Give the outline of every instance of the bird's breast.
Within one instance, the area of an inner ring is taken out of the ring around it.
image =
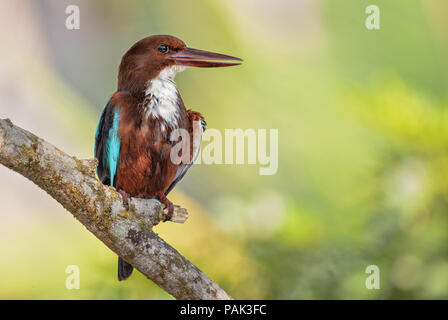
[[[125,115],[120,122],[120,128],[119,132],[121,140],[121,144],[117,174],[116,187],[126,192],[134,197],[141,197],[145,198],[154,196],[158,192],[165,192],[168,188],[174,179],[178,166],[171,161],[171,153],[173,146],[179,141],[172,141],[171,136],[172,132],[177,129],[188,129],[187,115],[183,105],[176,110],[176,120],[171,120],[167,119],[163,112],[167,106],[160,105],[161,101],[159,99],[159,103],[152,106],[150,101],[148,106],[152,112],[142,112],[138,118],[135,114],[133,119],[129,119]]]
[[[164,70],[155,78],[148,82],[146,91],[145,92],[145,99],[143,103],[144,115],[148,120],[151,117],[158,119],[163,125],[172,129],[178,128],[180,124],[179,123],[181,116],[181,99],[178,91],[173,79],[174,76],[169,69]]]

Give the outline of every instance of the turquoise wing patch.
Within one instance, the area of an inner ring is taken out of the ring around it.
[[[97,172],[99,177],[103,184],[113,186],[114,185],[119,158],[120,147],[119,124],[121,111],[119,106],[108,103],[102,112],[95,136],[95,145],[94,152],[98,162]]]
[[[113,122],[112,126],[109,130],[109,136],[107,144],[107,151],[106,151],[108,158],[110,181],[112,187],[114,184],[114,180],[116,173],[118,163],[120,148],[120,138],[118,134],[119,127],[120,113],[118,109],[114,113]]]

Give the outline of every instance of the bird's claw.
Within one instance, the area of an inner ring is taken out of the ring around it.
[[[169,200],[167,198],[163,193],[159,192],[156,195],[156,196],[160,202],[164,205],[167,210],[166,212],[166,216],[164,220],[164,222],[171,220],[173,216],[174,212],[174,207],[173,203]]]
[[[129,207],[129,201],[130,195],[124,191],[120,189],[119,191],[118,189],[118,191],[122,197],[123,198],[123,202],[126,207]]]

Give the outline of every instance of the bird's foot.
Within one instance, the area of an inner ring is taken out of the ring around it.
[[[129,206],[129,201],[130,195],[124,191],[120,189],[120,190],[117,191],[120,193],[121,197],[122,195],[124,205],[127,207]]]
[[[161,203],[167,208],[167,215],[164,221],[168,221],[172,219],[174,212],[174,207],[173,203],[169,200],[167,198],[162,192],[158,192],[157,194],[156,192],[156,196]]]

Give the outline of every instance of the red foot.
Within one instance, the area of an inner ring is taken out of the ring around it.
[[[123,198],[123,202],[127,207],[128,205],[128,201],[130,197],[130,195],[124,191],[120,189],[119,191],[118,189],[118,191],[122,197]]]
[[[172,218],[174,211],[174,207],[173,203],[169,200],[167,198],[162,192],[158,192],[157,194],[156,192],[156,197],[158,197],[160,201],[164,206],[168,208],[168,211],[167,216],[165,220],[166,221],[170,220]]]

